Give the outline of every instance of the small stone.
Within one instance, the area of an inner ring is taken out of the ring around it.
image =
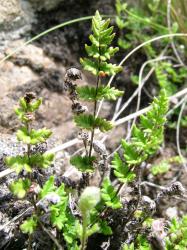
[[[153,213],[156,209],[156,205],[155,201],[151,199],[147,196],[143,196],[141,202],[143,210],[148,213]]]
[[[169,219],[172,219],[178,217],[178,212],[176,207],[169,207],[168,209],[167,207],[166,214]]]
[[[61,199],[60,196],[54,193],[49,193],[49,194],[45,196],[45,199],[50,202],[54,204],[58,204],[56,203],[60,202]]]
[[[95,140],[93,143],[93,147],[96,153],[100,154],[101,155],[106,156],[107,155],[107,151],[105,146],[101,141]]]

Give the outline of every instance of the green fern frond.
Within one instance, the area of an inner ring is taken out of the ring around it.
[[[127,164],[123,162],[118,153],[115,153],[112,163],[112,167],[114,170],[114,174],[118,179],[120,182],[125,183],[132,182],[135,178],[136,177],[135,173],[132,172]]]
[[[87,51],[88,56],[92,58],[92,60],[91,60],[87,58],[81,58],[80,61],[84,68],[84,69],[89,71],[93,74],[95,75],[99,75],[99,72],[102,71],[106,74],[109,75],[113,75],[117,73],[123,69],[120,67],[107,62],[108,59],[109,61],[113,55],[118,51],[118,48],[110,47],[110,45],[114,38],[115,34],[114,32],[113,34],[113,26],[109,27],[110,21],[110,19],[104,21],[97,10],[92,20],[92,28],[93,34],[89,36],[90,41],[92,45],[85,45],[86,53]]]
[[[85,70],[90,71],[93,75],[97,75],[98,71],[98,64],[95,62],[87,58],[82,58],[81,57],[80,62]]]
[[[94,170],[93,166],[93,162],[94,162],[96,158],[93,156],[94,157],[83,156],[83,157],[79,155],[78,155],[71,157],[70,162],[73,166],[74,166],[79,170],[82,172],[93,172]]]
[[[131,171],[132,167],[140,165],[143,162],[150,156],[155,153],[158,149],[163,140],[164,127],[166,120],[166,115],[168,108],[168,99],[166,95],[165,91],[162,90],[158,98],[154,98],[151,108],[147,113],[148,114],[140,116],[140,121],[138,125],[133,127],[131,141],[127,142],[126,140],[122,140],[121,145],[122,145],[123,153],[124,160],[122,160],[118,154],[115,154],[114,158],[112,162],[112,166],[114,170],[114,173],[120,182],[128,182],[132,181],[135,177],[134,173]]]
[[[118,90],[113,87],[112,88],[108,86],[99,86],[97,90],[97,92],[95,87],[85,86],[81,86],[83,87],[78,87],[76,88],[79,98],[85,101],[89,101],[100,100],[104,98],[106,100],[115,100],[118,98],[116,97],[122,96],[124,92]]]
[[[17,131],[17,139],[20,141],[25,142],[23,143],[34,145],[39,143],[44,142],[51,136],[52,132],[48,129],[45,128],[37,130],[33,129],[30,130],[32,131],[28,131],[27,126],[23,127]]]
[[[122,205],[116,191],[112,185],[109,179],[110,178],[105,178],[102,184],[101,193],[101,195],[102,199],[107,206],[113,208],[113,209],[117,209],[122,207]]]
[[[98,117],[97,118],[90,114],[86,115],[87,114],[82,114],[74,117],[74,120],[77,126],[83,129],[92,130],[95,128],[98,128],[101,132],[105,132],[111,130],[113,127],[112,123],[108,121],[105,119]]]
[[[28,179],[21,179],[21,178],[11,183],[9,189],[10,187],[10,191],[16,196],[20,199],[24,198],[31,185],[31,181]]]

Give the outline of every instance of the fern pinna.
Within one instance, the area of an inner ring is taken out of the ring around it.
[[[113,87],[107,86],[102,85],[102,78],[113,75],[120,71],[121,71],[121,67],[114,65],[116,64],[109,63],[109,61],[114,54],[118,51],[118,48],[111,47],[110,45],[115,35],[113,32],[113,27],[109,27],[110,19],[104,21],[97,10],[96,13],[92,20],[92,33],[89,37],[91,44],[89,45],[85,44],[85,48],[89,58],[81,58],[80,61],[84,69],[91,72],[92,74],[96,76],[96,86],[77,86],[74,81],[81,78],[81,72],[75,68],[68,69],[65,77],[65,81],[67,88],[69,92],[70,99],[72,100],[72,109],[75,114],[74,119],[77,126],[82,129],[81,138],[83,141],[85,148],[86,153],[84,156],[78,155],[71,158],[71,164],[73,165],[83,172],[88,172],[93,171],[93,163],[96,159],[92,154],[93,147],[96,152],[94,145],[95,145],[94,137],[95,129],[98,129],[102,132],[106,132],[112,129],[112,123],[100,117],[96,117],[97,106],[97,102],[102,99],[107,100],[114,100],[119,96],[123,95],[123,92],[118,90]],[[86,107],[81,105],[79,100],[88,101],[94,103],[94,109],[93,114],[88,113]],[[84,131],[90,131],[90,136]]]

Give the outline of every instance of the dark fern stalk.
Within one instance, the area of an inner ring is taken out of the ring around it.
[[[98,74],[96,84],[96,91],[95,95],[94,108],[93,115],[95,120],[97,108],[97,97],[98,89],[100,81],[100,77]],[[89,159],[91,159],[93,144],[93,142],[95,129],[94,127],[91,133],[90,147],[89,152]],[[100,68],[100,58],[99,61],[98,65]]]

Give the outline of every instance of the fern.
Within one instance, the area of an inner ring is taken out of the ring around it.
[[[180,220],[173,218],[170,226],[169,231],[168,237],[166,237],[166,249],[168,250],[172,250],[172,249],[176,250],[178,249],[182,250],[187,248],[187,215],[184,215],[182,219]]]
[[[124,163],[117,152],[115,155],[112,163],[114,169],[114,173],[120,182],[130,182],[135,178],[135,174],[130,170],[134,166],[138,166],[150,156],[154,154],[158,149],[163,140],[164,126],[166,120],[165,116],[167,112],[168,108],[168,100],[165,91],[161,91],[161,92],[158,98],[154,98],[150,111],[148,111],[146,115],[142,115],[139,122],[138,126],[135,125],[132,131],[132,137],[130,142],[123,140],[121,144],[122,146],[124,159]]]
[[[132,182],[135,178],[136,177],[135,173],[131,172],[129,167],[128,164],[124,163],[120,157],[118,153],[115,153],[112,163],[112,167],[114,168],[114,174],[118,179],[120,182],[125,183]]]
[[[51,136],[52,132],[45,128],[40,129],[36,130],[31,128],[31,124],[35,118],[35,112],[40,106],[42,102],[41,98],[36,99],[35,94],[31,92],[27,92],[24,97],[20,98],[19,103],[19,107],[16,108],[15,111],[23,126],[17,131],[17,140],[22,141],[26,146],[26,152],[22,155],[6,157],[5,161],[8,167],[12,168],[18,174],[24,170],[27,178],[18,180],[11,184],[10,188],[14,195],[17,195],[19,198],[27,194],[28,189],[25,184],[28,180],[30,183],[34,180],[33,173],[33,169],[42,168],[47,168],[53,162],[54,156],[53,154],[42,153],[36,152],[34,153],[33,149],[33,145],[37,145],[45,141]],[[17,191],[20,187],[21,194]]]
[[[114,209],[117,209],[122,207],[122,205],[116,191],[110,182],[111,181],[107,178],[105,178],[102,185],[101,191],[101,195],[102,199],[106,205],[106,206],[110,207]]]
[[[165,90],[168,96],[170,96],[174,94],[179,86],[183,83],[186,78],[187,69],[184,67],[185,68],[175,69],[173,66],[170,62],[162,62],[158,64],[157,64],[155,69],[156,77],[158,81],[159,86]]]
[[[48,139],[51,135],[53,133],[49,130],[45,128],[37,130],[33,129],[32,128],[29,132],[28,129],[25,125],[25,127],[23,127],[17,131],[17,139],[20,141],[24,142],[24,143],[33,145],[37,144],[41,142],[45,142],[47,138]]]
[[[80,73],[76,71],[78,70],[73,68],[67,71],[65,78],[65,81],[69,89],[70,97],[72,101],[72,107],[78,107],[78,111],[74,117],[75,122],[77,127],[86,130],[91,131],[90,139],[90,143],[87,143],[84,138],[83,141],[85,148],[86,157],[77,156],[79,157],[75,158],[70,162],[84,172],[86,168],[91,169],[90,163],[91,163],[92,152],[94,140],[94,133],[95,129],[99,129],[102,132],[106,132],[112,129],[113,127],[112,123],[100,117],[96,117],[97,105],[97,101],[104,99],[105,100],[116,100],[118,97],[123,95],[123,91],[119,91],[113,87],[101,85],[101,79],[107,76],[114,75],[123,69],[116,65],[109,62],[112,56],[114,56],[118,49],[111,46],[110,45],[114,38],[113,27],[109,27],[110,19],[104,21],[97,10],[92,20],[92,30],[93,34],[89,35],[90,45],[85,44],[85,49],[87,53],[88,57],[82,58],[81,57],[80,61],[84,69],[90,72],[96,76],[96,86],[84,86],[80,87],[72,83],[77,79],[81,79]],[[79,102],[80,99],[84,101],[94,102],[94,109],[93,114],[83,114],[86,110]],[[87,157],[90,158],[90,162],[85,164]],[[73,74],[76,72],[76,75]],[[82,167],[81,164],[81,160],[82,162]]]
[[[82,114],[77,116],[76,117],[75,115],[74,120],[77,126],[83,129],[92,130],[96,128],[99,128],[101,132],[103,132],[111,130],[113,126],[112,123],[104,119],[99,117],[95,118],[91,115]]]
[[[79,98],[85,101],[89,101],[100,100],[104,99],[107,100],[115,100],[118,98],[116,97],[122,96],[124,92],[118,90],[113,87],[111,88],[108,86],[99,86],[96,94],[96,89],[93,87],[88,86],[84,86],[82,87],[77,87],[77,91]]]
[[[113,27],[109,27],[110,21],[109,19],[105,21],[105,19],[104,21],[97,10],[96,13],[92,20],[92,28],[93,34],[89,37],[91,44],[90,46],[86,44],[85,47],[87,53],[89,57],[92,57],[92,59],[84,58],[80,60],[81,64],[83,65],[84,69],[89,71],[93,73],[95,75],[99,75],[100,72],[104,72],[108,75],[112,75],[120,71],[121,71],[121,67],[115,65],[107,62],[118,50],[118,48],[109,47],[115,35],[113,32]]]
[[[95,157],[91,157],[85,156],[84,157],[80,156],[75,156],[71,157],[70,163],[76,167],[76,168],[82,172],[92,172],[94,171],[93,167],[93,163],[96,159]]]

